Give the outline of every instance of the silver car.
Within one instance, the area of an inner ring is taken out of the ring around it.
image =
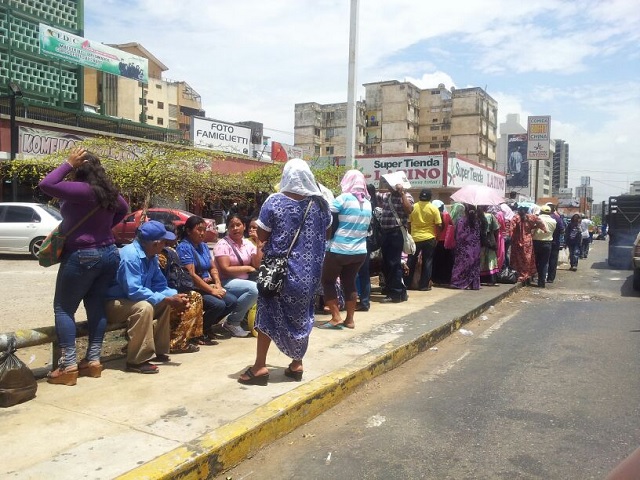
[[[36,203],[17,202],[0,203],[0,254],[31,254],[35,259],[42,243],[46,236],[62,221],[62,216],[58,210],[48,205]]]

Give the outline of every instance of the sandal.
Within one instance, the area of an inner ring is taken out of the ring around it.
[[[72,386],[76,385],[78,376],[78,368],[74,366],[75,367],[59,367],[51,371],[47,376],[47,382],[51,384],[58,384],[63,385]]]
[[[173,349],[169,352],[173,354],[191,353],[195,353],[200,351],[200,349],[198,345],[191,343],[189,343],[186,348],[178,349]]]
[[[126,363],[126,371],[133,372],[143,374],[155,374],[160,372],[157,366],[153,365],[148,362],[144,362],[140,364],[136,364]]]
[[[287,377],[299,382],[302,380],[303,374],[303,370],[292,370],[290,366],[285,369],[284,374]]]
[[[327,329],[342,330],[343,328],[343,324],[341,323],[333,325],[330,321],[328,321],[324,323],[317,326],[317,328],[322,329]]]
[[[238,382],[245,385],[254,385],[267,386],[269,378],[269,373],[264,374],[257,376],[251,371],[251,366],[243,373],[249,378],[246,379],[238,378]]]
[[[210,346],[218,345],[220,343],[215,340],[211,339],[208,335],[203,335],[203,336],[193,339],[193,343],[197,345]]]
[[[149,361],[154,362],[167,363],[171,361],[169,355],[165,354],[157,354],[157,355]]]
[[[91,361],[83,359],[78,365],[79,376],[83,376],[95,378],[100,378],[102,371],[104,367],[99,360]]]

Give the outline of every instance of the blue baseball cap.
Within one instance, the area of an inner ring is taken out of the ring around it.
[[[167,240],[172,241],[176,239],[176,235],[174,233],[167,231],[163,223],[153,220],[151,220],[144,223],[139,227],[137,236],[141,240],[146,241],[150,241]]]

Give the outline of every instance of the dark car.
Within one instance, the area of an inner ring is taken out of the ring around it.
[[[112,229],[115,238],[116,244],[121,245],[131,243],[135,237],[138,228],[142,222],[143,214],[143,210],[138,210],[129,214]],[[195,214],[180,209],[160,208],[149,208],[146,212],[146,220],[156,220],[164,224],[173,223],[177,228],[185,223],[188,218]],[[207,243],[214,242],[218,237],[216,226],[214,221],[210,219],[205,219],[207,226],[207,231],[205,237]]]

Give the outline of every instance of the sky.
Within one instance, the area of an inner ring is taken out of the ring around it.
[[[508,0],[449,0],[445,2],[405,0],[359,0],[357,71],[358,99],[364,99],[364,83],[392,80],[408,81],[420,88],[432,88],[443,82],[446,88],[483,87],[498,103],[498,123],[504,123],[507,114],[516,113],[525,129],[528,115],[551,115],[551,137],[569,142],[569,187],[576,188],[582,176],[590,176],[596,202],[628,191],[630,182],[640,181],[640,162],[635,142],[640,136],[640,9],[637,0],[539,0],[531,3]],[[294,144],[294,104],[307,102],[336,103],[347,102],[350,13],[351,0],[85,0],[85,38],[107,44],[139,42],[170,69],[163,74],[165,79],[185,81],[200,94],[207,117],[229,122],[253,120],[264,124],[264,134],[282,143]]]

